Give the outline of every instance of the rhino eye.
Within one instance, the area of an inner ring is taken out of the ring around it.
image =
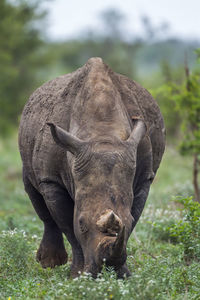
[[[86,233],[88,230],[85,220],[83,217],[84,216],[80,217],[79,222],[79,226],[81,233]]]

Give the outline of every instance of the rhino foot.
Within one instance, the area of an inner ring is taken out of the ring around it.
[[[70,267],[70,276],[73,278],[75,278],[81,275],[81,274],[84,270],[84,259],[83,261],[82,257],[76,257],[78,258],[77,260],[73,259],[76,261],[73,261]]]
[[[73,278],[79,277],[82,273],[83,272],[83,268],[81,267],[82,268],[72,265],[71,264],[70,270],[71,268],[70,273],[70,277]]]
[[[122,267],[117,270],[116,271],[118,280],[119,279],[124,279],[131,276],[131,273],[128,268],[126,264],[125,263]]]
[[[40,263],[43,268],[47,268],[48,267],[53,268],[56,266],[62,265],[66,263],[67,263],[68,256],[66,251],[64,248],[64,247],[60,249],[55,247],[56,246],[52,245],[49,247],[44,246],[42,243],[41,244],[37,252],[36,259]]]

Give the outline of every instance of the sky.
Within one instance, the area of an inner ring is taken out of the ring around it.
[[[199,15],[200,11],[200,0],[53,0],[46,2],[45,6],[49,12],[47,31],[49,38],[57,40],[74,37],[80,34],[89,28],[98,29],[100,25],[100,20],[99,16],[101,12],[109,8],[119,9],[126,17],[126,22],[125,27],[128,35],[135,33],[142,33],[141,16],[147,15],[151,20],[152,24],[156,27],[165,22],[170,25],[168,32],[169,35],[183,38],[196,39],[200,40],[200,19]]]

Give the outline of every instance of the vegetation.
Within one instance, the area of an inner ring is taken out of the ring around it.
[[[1,0],[0,3],[0,33],[0,63],[1,67],[0,78],[0,133],[5,136],[9,132],[11,128],[17,125],[19,116],[22,110],[27,97],[39,82],[38,77],[39,72],[47,63],[43,54],[42,46],[44,45],[39,27],[39,22],[41,22],[44,16],[44,13],[39,13],[37,9],[37,1],[31,1],[17,0],[13,5],[13,1]]]
[[[198,182],[198,175],[200,163],[199,155],[200,153],[200,68],[197,67],[194,71],[190,73],[187,63],[186,62],[185,69],[185,78],[182,82],[176,83],[169,75],[164,86],[159,87],[155,93],[156,97],[160,97],[165,100],[165,102],[169,103],[169,99],[173,101],[170,107],[174,105],[174,114],[178,113],[179,120],[181,124],[182,129],[182,133],[181,142],[179,148],[181,155],[193,155],[193,183],[195,195],[195,200],[200,201],[200,188]],[[198,49],[197,53],[200,57],[200,52]],[[170,115],[168,109],[166,114]],[[176,118],[173,116],[174,122]]]
[[[176,221],[171,218],[168,220],[168,224],[158,221],[153,222],[154,230],[158,238],[164,241],[169,241],[175,244],[179,243],[183,249],[184,255],[184,259],[186,264],[190,264],[192,260],[199,262],[200,260],[200,242],[199,244],[200,236],[200,204],[193,201],[192,197],[179,197],[174,198],[175,203],[181,204],[180,215],[180,220]]]

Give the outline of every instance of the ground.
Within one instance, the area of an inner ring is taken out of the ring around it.
[[[17,147],[17,137],[15,136],[5,141],[0,141],[0,299],[101,299],[145,299],[150,300],[161,299],[200,299],[200,264],[195,259],[186,264],[184,257],[184,251],[182,243],[173,243],[165,235],[164,229],[169,222],[178,222],[181,218],[178,204],[171,200],[176,194],[187,195],[192,194],[191,176],[192,170],[192,158],[182,158],[174,148],[168,147],[155,180],[152,186],[149,198],[135,232],[131,237],[128,244],[128,265],[133,275],[127,280],[117,280],[113,271],[104,269],[101,275],[95,280],[86,274],[76,279],[69,279],[69,264],[53,269],[42,269],[35,259],[36,252],[41,238],[43,229],[42,224],[35,213],[27,196],[24,191],[21,176],[21,163]],[[70,245],[65,241],[69,256],[71,257]]]

